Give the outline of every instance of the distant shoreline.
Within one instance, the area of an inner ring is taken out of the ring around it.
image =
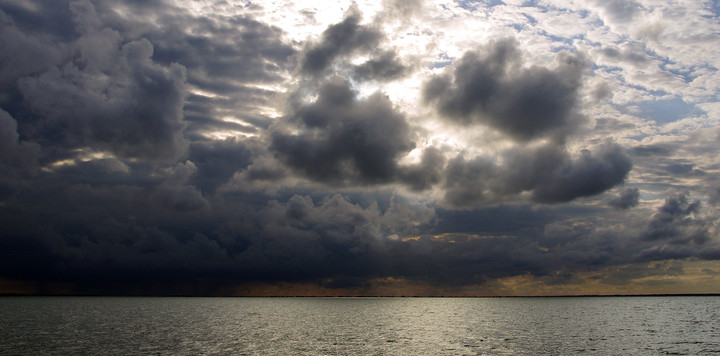
[[[316,298],[339,299],[352,299],[395,298],[399,299],[408,298],[468,299],[490,299],[513,298],[584,298],[625,297],[719,297],[720,293],[694,294],[617,294],[607,295],[599,294],[577,295],[558,295],[508,296],[456,296],[452,295],[444,296],[394,296],[390,295],[362,296],[347,295],[331,296],[314,295],[306,296],[301,295],[293,296],[280,296],[268,295],[246,296],[220,295],[155,295],[149,294],[145,295],[141,294],[126,295],[112,294],[21,294],[3,293],[0,297],[126,297],[131,298],[135,297],[158,298]]]

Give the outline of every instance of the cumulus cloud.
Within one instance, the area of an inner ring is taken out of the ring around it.
[[[0,109],[0,162],[18,168],[27,167],[31,167],[37,164],[37,157],[40,148],[37,144],[21,140],[17,130],[17,121],[6,111]],[[4,172],[9,173],[13,170],[9,169]]]
[[[40,150],[40,146],[32,142],[21,141],[17,129],[17,121],[8,113],[0,108],[0,168],[3,172],[0,182],[0,201],[10,196],[19,190],[23,179],[35,174],[38,167],[38,161]]]
[[[712,204],[716,204],[720,203],[720,187],[716,187],[718,188],[714,188],[710,193],[709,198],[709,203]]]
[[[637,206],[639,203],[639,188],[626,188],[621,190],[619,195],[610,199],[607,203],[612,207],[624,210]]]
[[[701,219],[694,218],[699,212],[701,205],[699,199],[689,203],[686,194],[679,194],[665,200],[664,204],[657,209],[649,223],[643,238],[649,240],[663,240],[670,241],[674,243],[687,243],[691,242],[701,244],[708,240],[708,235],[707,228]]]
[[[314,179],[330,182],[342,182],[346,180],[373,183],[389,182],[396,176],[398,169],[398,159],[415,147],[410,128],[404,116],[393,108],[392,104],[383,94],[377,93],[365,99],[359,99],[346,79],[335,77],[323,84],[314,103],[297,105],[289,115],[288,122],[297,133],[278,131],[272,135],[272,148],[286,164]]]
[[[446,200],[454,205],[466,205],[485,200],[496,200],[506,196],[511,196],[526,192],[536,201],[546,203],[566,202],[581,197],[596,195],[623,182],[632,166],[631,161],[620,146],[610,141],[596,147],[594,152],[588,149],[582,150],[578,157],[573,158],[562,148],[551,145],[547,145],[528,150],[511,150],[506,153],[501,163],[497,163],[486,157],[481,156],[468,160],[460,156],[452,160],[449,164],[446,177]]]
[[[40,117],[36,118],[35,133],[44,146],[61,145],[69,149],[87,146],[129,157],[173,158],[183,153],[187,144],[182,134],[185,125],[182,120],[182,110],[186,93],[186,69],[179,65],[162,66],[152,61],[153,46],[147,39],[139,39],[125,43],[117,31],[101,27],[93,6],[88,2],[72,2],[71,6],[77,30],[81,35],[68,44],[74,54],[66,63],[60,66],[51,66],[37,75],[23,77],[17,80],[18,88],[24,99]]]
[[[237,172],[246,169],[253,161],[253,151],[254,145],[250,142],[241,141],[236,138],[228,138],[224,140],[212,140],[194,141],[190,146],[188,154],[188,158],[197,168],[195,175],[190,178],[193,184],[206,193],[213,193],[221,185],[225,183]]]
[[[582,56],[562,53],[557,56],[557,66],[551,69],[538,66],[525,67],[517,41],[509,38],[492,42],[476,50],[465,53],[462,58],[453,65],[451,72],[434,77],[426,84],[423,95],[426,102],[436,107],[440,113],[455,122],[466,125],[481,124],[494,128],[519,141],[528,141],[543,137],[554,137],[562,139],[569,133],[583,120],[582,116],[577,110],[579,90],[582,84],[581,78],[585,63]]]

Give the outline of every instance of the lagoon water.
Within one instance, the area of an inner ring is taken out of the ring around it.
[[[211,354],[254,355],[475,355],[479,354],[548,355],[587,353],[609,355],[649,354],[720,354],[720,297],[585,297],[563,298],[211,298],[71,297],[0,297],[0,355],[138,354],[183,355]]]

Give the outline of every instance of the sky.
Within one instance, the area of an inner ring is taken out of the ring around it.
[[[720,2],[693,0],[462,0],[265,1],[157,0],[0,0],[0,293],[51,294],[455,296],[720,293]]]

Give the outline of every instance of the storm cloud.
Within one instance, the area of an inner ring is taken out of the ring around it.
[[[702,293],[717,285],[717,273],[692,274],[701,270],[717,272],[720,255],[717,212],[719,175],[716,86],[713,74],[720,56],[709,43],[717,43],[716,15],[688,4],[657,4],[652,15],[678,25],[680,33],[668,27],[652,36],[648,9],[638,4],[581,2],[568,9],[541,1],[520,8],[514,5],[461,7],[457,2],[362,1],[308,9],[291,2],[251,3],[183,1],[27,0],[0,3],[0,294],[17,280],[37,294],[120,294],[257,295],[256,285],[283,286],[299,294],[374,295],[390,290],[399,295],[568,294],[654,292],[655,285],[681,285]],[[580,34],[558,24],[561,18],[583,29]],[[662,109],[684,114],[666,120]]]
[[[542,146],[532,150],[518,150],[508,151],[503,158],[502,163],[498,163],[486,157],[478,157],[468,160],[461,156],[451,160],[446,175],[446,200],[454,205],[466,205],[485,200],[496,200],[526,192],[535,201],[546,203],[566,202],[578,198],[599,194],[624,181],[632,166],[630,159],[619,146],[611,142],[607,142],[595,148],[595,153],[588,149],[582,150],[575,159],[561,148],[551,145]]]
[[[679,194],[665,200],[664,204],[657,209],[649,223],[644,238],[651,240],[670,240],[676,243],[686,242],[692,240],[697,243],[703,243],[707,238],[707,231],[698,220],[693,218],[699,211],[702,203],[698,200],[689,203],[685,194]]]
[[[639,190],[636,188],[626,188],[621,190],[619,196],[613,198],[608,201],[609,205],[616,208],[625,210],[638,205],[639,201]]]
[[[317,101],[311,104],[299,106],[288,120],[293,127],[299,129],[299,134],[276,133],[273,137],[272,147],[287,164],[315,179],[327,181],[357,180],[363,182],[387,182],[394,178],[398,169],[397,158],[415,147],[411,139],[409,126],[402,114],[395,111],[388,99],[377,93],[363,100],[359,100],[347,81],[335,76],[320,88]]]
[[[562,53],[557,56],[557,67],[552,69],[536,66],[525,68],[522,58],[522,50],[518,48],[518,43],[510,38],[492,42],[476,50],[465,53],[453,67],[452,72],[432,78],[424,87],[424,98],[426,102],[437,107],[438,111],[455,122],[466,125],[481,124],[494,128],[520,141],[527,141],[543,137],[555,137],[561,139],[573,130],[583,118],[576,109],[578,102],[579,89],[582,85],[581,76],[586,63],[581,56]]]

